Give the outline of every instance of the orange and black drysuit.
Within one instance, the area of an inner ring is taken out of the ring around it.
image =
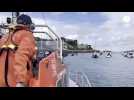
[[[11,87],[15,87],[17,82],[18,83],[21,82],[27,85],[28,85],[29,82],[32,75],[31,61],[34,56],[36,52],[36,48],[35,41],[33,35],[33,33],[28,30],[24,28],[21,29],[9,32],[9,34],[4,35],[0,41],[0,87],[10,86]],[[13,47],[14,44],[15,48],[11,48]]]

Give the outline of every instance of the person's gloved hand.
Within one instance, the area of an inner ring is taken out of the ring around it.
[[[18,83],[17,82],[16,87],[26,87],[26,85],[22,83]]]

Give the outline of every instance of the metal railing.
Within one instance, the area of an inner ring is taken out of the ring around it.
[[[92,86],[88,78],[85,73],[81,72],[69,72],[69,76],[71,80],[72,80],[80,87],[92,87]]]

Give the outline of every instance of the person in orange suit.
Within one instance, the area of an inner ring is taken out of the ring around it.
[[[4,63],[6,56],[5,58],[4,51],[0,57],[0,86],[7,86],[20,87],[24,87],[28,86],[29,81],[32,76],[32,60],[35,55],[36,51],[36,45],[34,37],[32,32],[31,31],[32,20],[31,20],[30,16],[22,14],[17,19],[17,25],[15,26],[15,30],[13,31],[11,37],[10,35],[11,33],[3,37],[0,41],[0,47],[2,47],[5,43],[9,45],[9,44],[13,44],[16,45],[17,49],[16,48],[15,52],[10,51],[10,53],[8,55],[8,62],[9,64],[7,65],[8,67],[7,75],[5,75],[4,68],[6,64],[7,63],[3,64],[3,61]],[[11,38],[8,37],[10,36]],[[4,42],[5,41],[7,42]]]

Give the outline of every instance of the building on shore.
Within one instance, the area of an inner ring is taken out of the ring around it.
[[[63,47],[64,49],[75,50],[78,48],[78,44],[77,40],[68,39],[63,37],[61,37],[63,45]]]
[[[63,47],[64,49],[73,50],[93,50],[92,46],[88,44],[78,44],[78,40],[66,39],[68,38],[61,37],[63,43]]]
[[[78,47],[79,50],[93,50],[92,46],[88,44],[79,44]]]

